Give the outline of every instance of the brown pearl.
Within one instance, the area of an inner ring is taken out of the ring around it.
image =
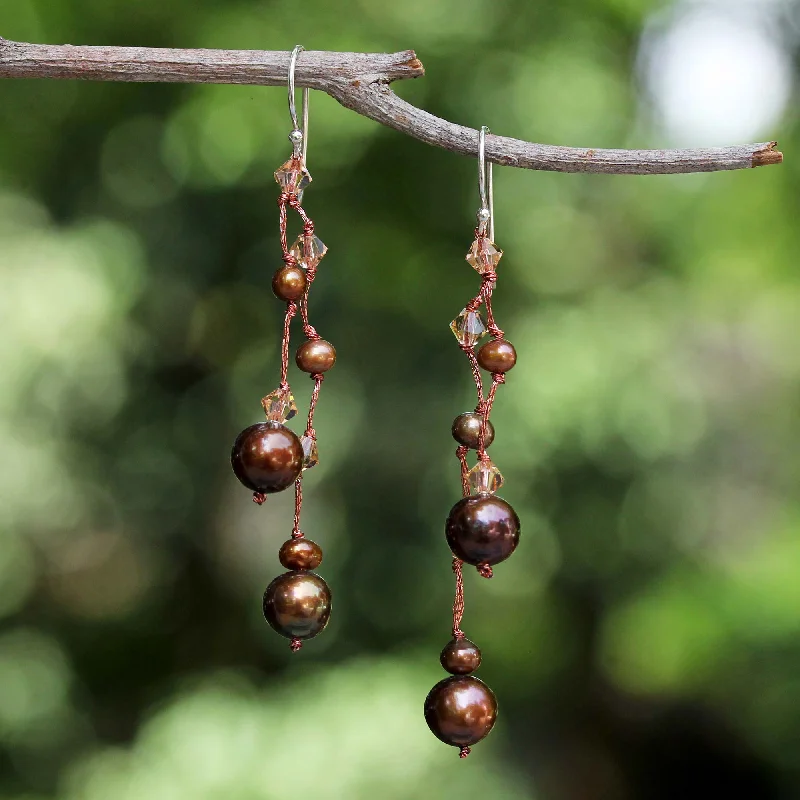
[[[479,440],[483,419],[482,415],[475,412],[465,412],[456,417],[452,426],[452,434],[455,440],[460,444],[471,449],[477,449],[479,444]],[[494,440],[495,430],[491,421],[487,421],[484,448],[489,447]]]
[[[495,723],[497,715],[497,702],[494,694],[489,687],[480,680],[472,676],[451,676],[437,683],[430,691],[425,701],[424,708],[425,719],[433,734],[447,744],[458,747],[467,747],[476,743],[488,735]]]
[[[278,492],[290,486],[301,473],[303,464],[303,448],[298,438],[291,430],[278,423],[263,422],[252,425],[240,433],[233,446],[231,454],[231,462],[234,473],[243,485],[255,492],[266,494]]]
[[[295,359],[297,365],[302,371],[313,374],[324,373],[335,365],[336,357],[336,351],[332,344],[322,339],[306,341],[298,348]]]
[[[451,640],[443,649],[440,656],[440,661],[444,669],[451,674],[458,675],[468,674],[478,669],[481,663],[481,652],[475,644],[466,638]]]
[[[508,558],[514,551],[518,545],[520,533],[520,521],[513,508],[501,498],[488,494],[482,494],[464,498],[455,504],[449,513],[446,524],[446,537],[453,554],[464,562],[476,566],[484,564],[494,565]]]
[[[282,546],[279,552],[279,559],[281,564],[289,570],[314,570],[321,564],[323,556],[322,549],[314,542],[305,538],[297,538],[286,541]]]
[[[321,632],[328,623],[331,609],[331,593],[325,581],[315,573],[303,571],[291,571],[276,577],[266,589],[263,600],[263,613],[270,626],[278,633],[290,639],[309,639]]]
[[[277,298],[286,301],[294,301],[303,296],[307,286],[307,280],[305,271],[298,266],[289,266],[287,265],[277,270],[274,275],[272,281],[272,286],[273,292]]]
[[[506,340],[502,339],[493,339],[482,346],[475,355],[480,366],[485,370],[492,373],[504,373],[510,370],[515,366],[517,357],[514,346]]]

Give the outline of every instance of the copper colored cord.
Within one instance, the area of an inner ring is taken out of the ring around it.
[[[310,402],[305,435],[316,438],[315,430],[313,424],[314,416],[321,388],[321,384],[324,379],[324,374],[313,374],[310,376],[314,381],[314,386],[311,397]]]
[[[453,623],[452,632],[453,638],[459,640],[465,638],[465,634],[461,631],[460,626],[464,612],[463,574],[461,560],[455,557],[453,557],[452,568],[456,578],[456,591],[453,606]]]
[[[469,448],[462,445],[457,448],[456,455],[460,462],[461,468],[462,491],[464,497],[469,496],[470,492],[468,477],[469,467],[466,457]]]
[[[488,286],[486,293],[484,302],[487,310],[487,329],[494,339],[500,339],[504,337],[504,332],[496,324],[491,303],[492,295],[496,282],[496,278]]]
[[[483,461],[489,460],[485,448],[485,438],[490,416],[498,386],[505,383],[505,376],[501,373],[493,373],[492,378],[492,383],[486,399],[481,406],[478,412],[482,417],[482,422],[477,451],[479,459]]]
[[[462,746],[460,749],[459,757],[463,759],[464,758],[468,757],[471,751],[469,746]]]
[[[317,273],[317,265],[313,263],[306,268],[306,289],[299,302],[289,301],[286,308],[281,345],[281,389],[289,391],[288,375],[291,321],[299,310],[304,333],[308,339],[314,340],[322,338],[310,323],[308,315],[308,301],[309,291]],[[301,219],[303,226],[303,236],[307,239],[314,236],[314,224],[303,208],[297,195],[292,192],[282,192],[278,199],[279,211],[279,231],[283,262],[289,266],[297,266],[298,260],[289,250],[287,230],[287,207],[293,209]],[[313,425],[314,415],[319,397],[323,375],[313,374],[314,386],[310,401],[305,434],[315,439],[316,435]],[[295,481],[295,505],[292,538],[301,538],[305,535],[300,529],[300,522],[303,498],[302,474]],[[293,639],[291,643],[292,650],[296,652],[303,645],[299,639]],[[254,495],[254,501],[261,503],[258,499]],[[298,169],[302,166],[298,160]]]
[[[489,461],[485,446],[487,429],[498,386],[506,381],[503,373],[492,373],[492,381],[488,393],[484,396],[483,380],[474,345],[462,344],[461,347],[469,361],[477,393],[476,413],[480,414],[482,419],[477,448],[478,461]],[[491,268],[482,273],[481,287],[478,293],[465,307],[465,312],[477,312],[481,305],[486,306],[487,330],[494,339],[504,338],[504,332],[496,324],[491,302],[493,292],[497,282],[497,273]],[[455,556],[451,565],[456,578],[456,587],[453,605],[453,637],[457,639],[465,638],[461,626],[464,610],[463,562]],[[459,446],[456,451],[456,455],[460,462],[463,497],[470,497],[469,474],[469,465],[467,461],[468,446]],[[477,570],[482,577],[490,579],[493,575],[491,564],[478,564]],[[460,758],[469,756],[470,748],[465,746],[460,749]],[[476,229],[476,238],[486,238]]]
[[[289,197],[287,193],[283,193],[278,197],[279,213],[279,225],[280,241],[284,262],[288,265],[293,265],[296,261],[289,251],[287,236],[287,213],[286,209]]]
[[[304,535],[300,529],[300,519],[302,507],[302,478],[298,477],[295,481],[295,498],[294,519],[292,533],[292,539],[303,538]]]
[[[290,647],[293,652],[298,652],[302,647],[302,640],[297,638],[293,638],[290,643]]]
[[[321,337],[313,326],[310,324],[308,316],[308,285],[306,291],[300,302],[301,319],[304,333],[309,340],[319,340]]]
[[[287,390],[290,388],[288,382],[289,348],[290,344],[290,332],[291,320],[295,316],[297,309],[296,303],[289,301],[286,308],[281,345],[281,370],[280,389]]]
[[[314,227],[313,223],[304,210],[296,194],[288,195],[287,204],[299,214],[304,226],[304,235],[313,235],[314,231]]]
[[[474,352],[474,347],[470,346],[462,345],[461,348],[469,360],[476,388],[479,406],[483,403],[483,383],[479,365]]]

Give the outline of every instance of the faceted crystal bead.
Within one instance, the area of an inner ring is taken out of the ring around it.
[[[283,190],[291,194],[298,194],[304,190],[312,180],[309,172],[298,159],[291,158],[282,165],[274,174],[276,180]]]
[[[312,266],[316,266],[326,254],[328,249],[321,239],[315,235],[307,237],[301,233],[295,241],[290,249],[290,253],[297,261],[302,268],[307,269]]]
[[[473,243],[466,257],[467,262],[478,272],[482,274],[490,270],[495,269],[501,258],[504,253],[487,237],[479,237]]]
[[[298,411],[293,395],[289,389],[278,388],[263,398],[261,402],[268,420],[275,422],[282,423],[294,417]]]
[[[317,465],[319,461],[316,439],[307,435],[305,435],[300,438],[300,442],[304,453],[303,466],[303,471],[311,468]]]
[[[487,459],[486,461],[480,461],[469,471],[468,476],[469,484],[472,491],[478,493],[488,493],[493,494],[501,488],[504,482],[503,477],[498,468],[494,465],[492,461]]]
[[[454,321],[451,322],[450,327],[460,344],[468,346],[472,346],[480,340],[487,332],[486,326],[479,312],[475,311],[468,312],[465,308]]]

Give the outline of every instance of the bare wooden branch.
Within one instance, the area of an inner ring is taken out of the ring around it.
[[[290,53],[278,51],[190,50],[146,48],[26,44],[0,39],[0,78],[49,78],[139,82],[212,83],[285,86]],[[425,70],[413,51],[390,54],[374,54],[304,51],[296,64],[296,85],[326,92],[353,111],[431,145],[468,156],[477,157],[478,131],[443,120],[402,100],[389,88],[392,81],[423,76]],[[703,172],[749,168],[781,163],[783,158],[774,141],[730,147],[683,150],[620,150],[576,148],[538,144],[490,134],[486,142],[486,157],[497,164],[539,170],[615,174],[654,174]]]

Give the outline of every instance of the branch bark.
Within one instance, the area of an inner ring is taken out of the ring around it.
[[[279,51],[249,51],[173,49],[27,44],[0,39],[0,78],[46,78],[141,82],[211,83],[286,86],[290,53]],[[326,92],[348,109],[431,145],[476,158],[479,131],[443,120],[402,100],[388,86],[394,81],[423,76],[425,70],[413,51],[390,54],[374,54],[303,51],[296,66],[296,85]],[[577,148],[538,144],[490,134],[486,141],[486,157],[497,164],[538,170],[614,174],[661,174],[743,169],[781,163],[784,158],[775,141],[729,147],[682,150],[622,150]]]

